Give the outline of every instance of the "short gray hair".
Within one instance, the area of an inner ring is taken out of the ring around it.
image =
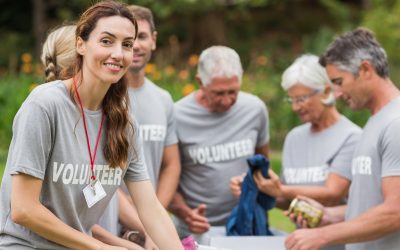
[[[311,54],[305,54],[296,59],[284,72],[282,76],[282,80],[281,84],[282,88],[286,91],[293,86],[297,84],[301,84],[315,90],[324,91],[326,84],[331,84],[324,67],[321,66],[318,61],[320,59],[316,56]]]
[[[328,64],[332,64],[338,67],[339,69],[350,72],[357,77],[362,60],[368,60],[374,68],[376,72],[381,78],[389,78],[389,70],[388,61],[386,53],[374,36],[372,32],[365,28],[357,28],[338,37],[331,43],[325,53],[320,58],[320,64],[324,66]]]
[[[243,73],[243,69],[241,63],[240,58],[236,51],[232,49],[225,46],[212,46],[203,51],[200,56],[197,70],[198,76],[202,82],[203,85],[205,86],[209,84],[213,78],[220,77],[228,77],[228,78],[236,76],[238,77],[240,84],[242,77]]]

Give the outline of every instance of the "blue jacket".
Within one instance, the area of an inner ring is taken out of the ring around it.
[[[264,177],[268,177],[269,160],[262,155],[255,155],[247,159],[247,162],[249,166],[249,170],[243,181],[239,204],[233,209],[226,225],[227,233],[228,236],[262,235],[273,235],[269,229],[268,218],[267,211],[275,207],[275,198],[258,191],[257,187],[252,176],[255,170],[260,169]]]

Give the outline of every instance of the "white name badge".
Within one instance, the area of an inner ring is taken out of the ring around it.
[[[101,184],[98,180],[97,180],[88,185],[83,189],[83,193],[88,206],[88,208],[90,208],[95,204],[106,196],[106,194]]]

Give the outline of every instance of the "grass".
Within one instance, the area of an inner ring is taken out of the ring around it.
[[[270,227],[286,232],[291,232],[295,230],[295,226],[288,217],[283,214],[283,211],[277,208],[274,208],[268,212],[269,216],[269,219]],[[272,150],[269,155],[270,165],[271,169],[276,173],[279,175],[280,174],[281,162],[281,152],[279,151],[274,151]]]
[[[277,208],[274,208],[268,212],[269,217],[269,221],[270,227],[284,232],[288,232],[289,233],[294,231],[295,229],[295,225],[288,217],[283,214],[283,211]]]

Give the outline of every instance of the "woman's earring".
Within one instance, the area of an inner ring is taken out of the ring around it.
[[[321,99],[321,103],[327,106],[331,106],[335,105],[336,101],[335,96],[333,91],[330,91],[327,98],[323,99]]]

